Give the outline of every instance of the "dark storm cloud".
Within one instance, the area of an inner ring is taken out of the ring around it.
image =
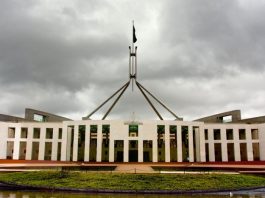
[[[4,17],[0,22],[4,30],[0,34],[0,61],[1,83],[10,84],[20,82],[27,82],[32,81],[41,84],[46,84],[51,82],[56,85],[74,89],[81,88],[93,82],[89,80],[94,74],[97,63],[102,59],[113,61],[122,55],[122,43],[125,39],[119,35],[98,36],[94,35],[86,37],[71,38],[67,38],[67,33],[65,33],[65,27],[56,29],[56,24],[28,17],[22,17],[11,20],[7,24]],[[105,66],[110,68],[110,65]]]
[[[191,1],[193,0],[179,1],[168,1],[164,8],[164,13],[161,17],[160,23],[161,25],[161,34],[163,41],[164,48],[168,49],[167,54],[168,57],[166,61],[163,60],[163,67],[157,71],[157,75],[166,78],[170,74],[188,78],[193,77],[221,77],[224,75],[232,75],[240,70],[255,71],[263,71],[265,67],[265,58],[263,55],[265,52],[265,24],[263,19],[265,15],[264,11],[265,5],[256,1],[259,5],[252,8],[244,7],[237,1],[232,1],[228,0],[218,1],[205,0],[201,1]]]

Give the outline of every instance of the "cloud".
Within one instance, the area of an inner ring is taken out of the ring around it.
[[[0,87],[1,91],[0,98],[1,113],[23,115],[25,106],[63,115],[75,119],[79,119],[89,113],[125,83],[128,79],[128,46],[131,42],[131,21],[135,19],[138,51],[138,80],[156,96],[180,116],[187,120],[232,109],[242,109],[243,115],[250,116],[262,115],[265,107],[262,100],[265,96],[264,83],[265,24],[263,21],[265,4],[261,1],[255,0],[250,2],[242,0],[231,1],[227,0],[219,1],[204,0],[200,1],[185,0],[147,1],[136,2],[127,0],[115,2],[109,0],[99,1],[47,0],[28,1],[2,0],[0,8]],[[115,118],[129,118],[134,111],[140,119],[158,119],[137,88],[133,93],[130,87],[110,114],[109,119]],[[172,119],[170,115],[154,102],[164,117]],[[105,106],[95,117],[100,119],[109,107]]]

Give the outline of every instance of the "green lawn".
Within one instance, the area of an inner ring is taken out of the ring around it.
[[[184,175],[170,174],[131,174],[97,173],[71,172],[49,171],[43,171],[41,172],[32,172],[10,173],[2,173],[0,176],[0,181],[4,182],[35,186],[50,187],[54,188],[57,187],[87,189],[136,190],[196,190],[219,189],[234,189],[246,187],[250,187],[265,186],[265,177],[248,175],[238,175],[216,174],[192,175],[188,174]]]

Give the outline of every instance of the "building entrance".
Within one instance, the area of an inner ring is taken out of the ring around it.
[[[129,141],[129,162],[138,162],[138,141],[136,140],[133,140]]]
[[[123,162],[124,160],[124,141],[122,140],[115,140],[114,143],[114,161],[117,162]]]
[[[130,150],[129,153],[129,162],[138,162],[138,151],[136,150]]]
[[[117,156],[116,161],[119,162],[123,162],[123,151],[117,151]]]

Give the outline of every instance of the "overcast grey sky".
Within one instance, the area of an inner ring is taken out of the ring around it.
[[[23,116],[25,106],[65,116],[74,119],[79,119],[89,113],[128,80],[128,47],[131,43],[131,21],[135,19],[138,51],[138,80],[177,114],[186,120],[190,120],[212,114],[240,108],[244,117],[265,115],[265,0],[143,0],[139,1],[123,0],[17,0],[0,0],[0,113]],[[137,119],[158,119],[137,89],[132,93],[130,88],[107,119],[128,119],[134,111]],[[106,107],[92,118],[97,119],[105,113]],[[161,110],[162,115],[169,119],[173,119],[169,114]]]

